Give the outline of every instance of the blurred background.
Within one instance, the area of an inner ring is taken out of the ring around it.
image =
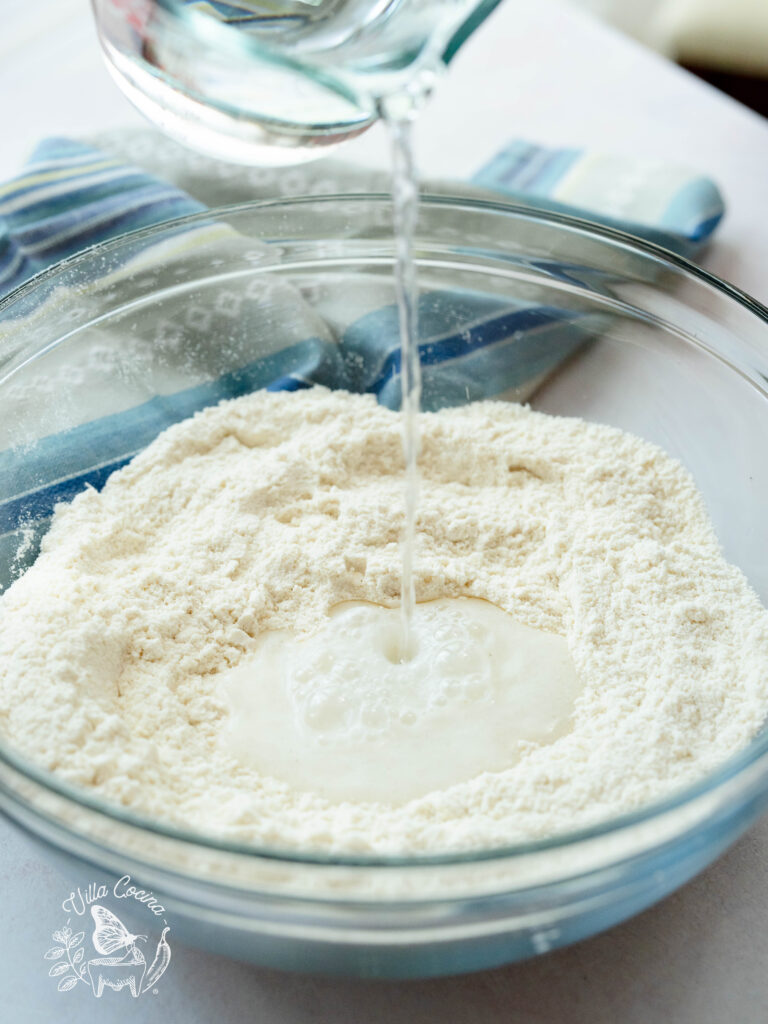
[[[574,4],[605,20],[634,38],[692,71],[713,85],[768,117],[768,0],[569,0]]]

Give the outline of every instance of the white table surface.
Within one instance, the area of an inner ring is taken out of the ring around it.
[[[768,1019],[768,820],[763,821],[718,863],[664,903],[601,936],[531,962],[463,978],[391,984],[280,975],[173,944],[173,964],[154,999],[95,999],[87,992],[57,993],[42,960],[68,884],[14,828],[0,821],[0,978],[3,994],[0,1020],[23,1024],[183,1021],[188,1024],[254,1021],[270,1024],[370,1024],[406,1022],[573,1024],[764,1024]],[[768,123],[609,29],[552,0],[507,0],[463,50],[422,120],[418,150],[423,173],[441,177],[468,175],[510,136],[685,161],[714,176],[728,202],[728,216],[703,263],[716,272],[768,303]],[[77,134],[139,121],[102,67],[85,0],[2,0],[3,32],[0,36],[0,86],[4,123],[0,155],[0,180],[13,174],[36,139],[46,134]],[[377,129],[348,147],[349,157],[383,167],[388,150]]]

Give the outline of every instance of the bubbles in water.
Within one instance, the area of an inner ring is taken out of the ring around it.
[[[488,629],[478,622],[471,622],[468,627],[470,636],[477,640],[487,640],[489,637]]]
[[[469,702],[482,700],[490,696],[491,688],[489,684],[479,676],[468,676],[464,681],[463,688],[465,700]]]
[[[388,722],[389,716],[385,708],[380,705],[372,705],[364,708],[361,714],[361,719],[364,725],[373,730],[381,730]]]
[[[304,710],[304,719],[310,727],[319,731],[329,731],[335,729],[343,722],[345,709],[340,701],[332,696],[322,693],[316,696],[311,697]]]
[[[568,729],[578,682],[564,639],[518,624],[501,610],[482,600],[459,598],[417,605],[413,622],[417,646],[410,661],[391,660],[400,635],[399,610],[364,604],[339,605],[315,634],[303,640],[285,632],[264,635],[250,662],[237,667],[222,684],[232,706],[227,735],[237,757],[301,789],[319,793],[333,800],[382,800],[396,803],[479,775],[509,767],[517,756],[518,741],[551,742]]]
[[[463,676],[474,668],[477,660],[477,651],[473,644],[463,648],[455,644],[440,651],[436,658],[436,666],[440,671],[452,676]]]

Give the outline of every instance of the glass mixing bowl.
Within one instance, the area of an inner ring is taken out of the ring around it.
[[[549,840],[463,855],[422,857],[339,857],[223,842],[138,816],[35,768],[5,743],[0,750],[0,805],[5,814],[67,865],[79,881],[130,874],[136,885],[152,890],[165,907],[177,938],[259,964],[313,971],[397,977],[469,971],[527,957],[583,938],[638,912],[691,878],[745,831],[768,803],[768,736],[764,735],[700,783],[636,813]],[[240,206],[173,222],[101,245],[40,275],[0,304],[0,587],[4,588],[33,560],[54,501],[69,498],[88,483],[95,486],[169,424],[223,395],[247,392],[262,381],[254,367],[296,376],[295,346],[310,335],[334,339],[352,322],[393,300],[391,204],[386,196],[342,196]],[[768,596],[768,462],[763,451],[768,430],[768,311],[730,286],[659,248],[578,221],[493,202],[436,196],[423,201],[416,245],[420,288],[442,296],[442,322],[466,328],[467,299],[498,309],[510,304],[557,311],[568,337],[560,348],[533,332],[512,347],[495,383],[476,374],[448,398],[432,392],[432,402],[472,400],[488,383],[543,410],[619,426],[660,445],[685,464],[698,482],[727,558],[742,569],[764,602]]]

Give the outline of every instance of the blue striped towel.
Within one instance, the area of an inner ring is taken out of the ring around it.
[[[23,173],[0,188],[0,297],[42,269],[93,244],[128,231],[206,209],[204,204],[175,186],[84,143],[66,139],[47,139],[35,149]],[[672,251],[689,255],[710,238],[724,213],[723,199],[713,181],[682,166],[655,161],[633,160],[573,149],[555,149],[516,140],[502,150],[472,178],[475,184],[504,194],[526,204],[580,216],[661,244]]]
[[[0,427],[0,544],[0,592],[33,559],[56,502],[71,498],[87,485],[98,487],[162,430],[208,404],[263,388],[290,390],[318,384],[377,395],[379,401],[395,409],[400,403],[400,370],[397,319],[389,283],[366,282],[358,291],[309,303],[288,283],[264,285],[254,278],[255,286],[235,294],[227,286],[198,306],[187,294],[131,313],[132,350],[152,364],[153,391],[123,356],[125,322],[109,323],[47,358],[36,385],[33,373],[4,405],[5,421]],[[124,232],[208,209],[204,201],[83,142],[56,138],[39,145],[23,174],[0,189],[0,295],[57,261]],[[594,316],[476,291],[423,293],[419,300],[419,344],[424,376],[424,408],[433,409],[502,394],[524,400],[544,377],[600,328]],[[619,226],[687,253],[710,236],[724,210],[716,187],[703,177],[659,164],[644,164],[514,142],[475,177],[476,184]],[[186,274],[193,258],[205,265],[216,259],[275,260],[269,246],[239,235],[226,224],[204,217],[190,225],[169,225],[150,243],[140,237],[110,261],[97,264],[90,286],[78,288],[79,317],[104,306],[105,296],[119,294],[121,301],[157,288],[157,275]],[[61,299],[67,268],[43,281],[34,296],[24,295],[0,305],[0,361],[32,342],[41,310]],[[77,396],[68,402],[46,403],[58,381]],[[44,438],[37,436],[42,402],[51,409]],[[552,263],[552,274],[572,274],[575,269]],[[74,368],[88,379],[72,387]],[[225,359],[219,340],[227,337]]]

